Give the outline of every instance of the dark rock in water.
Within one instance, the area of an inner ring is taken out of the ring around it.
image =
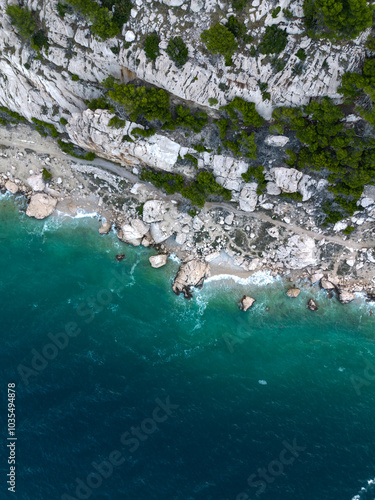
[[[117,256],[116,254],[116,259],[119,263],[121,261],[125,258],[125,254],[118,254]]]
[[[240,309],[245,312],[250,308],[252,307],[252,305],[257,301],[251,297],[244,295],[240,301],[239,304]]]
[[[307,307],[312,311],[317,311],[319,309],[317,304],[316,303],[313,299],[309,299]]]
[[[268,313],[270,310],[270,309],[267,305],[266,310]]]
[[[327,293],[327,297],[328,299],[332,299],[334,295],[332,291],[330,291]]]

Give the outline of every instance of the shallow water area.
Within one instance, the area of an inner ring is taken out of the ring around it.
[[[352,303],[344,306],[316,286],[304,285],[298,299],[287,298],[285,292],[291,284],[263,273],[246,279],[211,277],[190,301],[174,295],[170,287],[178,266],[177,259],[169,259],[165,268],[152,269],[147,258],[155,251],[123,245],[112,231],[107,237],[98,235],[99,222],[95,216],[75,218],[58,215],[39,222],[25,217],[22,198],[0,197],[0,308],[2,323],[1,367],[3,384],[17,382],[17,488],[13,497],[22,500],[42,500],[75,498],[147,500],[247,500],[252,499],[286,500],[298,498],[309,500],[373,499],[375,429],[373,423],[375,387],[375,317],[369,314],[375,306],[359,297]],[[121,461],[105,479],[106,471],[98,466],[106,462],[115,450],[121,454]],[[237,302],[246,293],[257,300],[247,313],[240,311]],[[317,301],[320,310],[312,313],[306,306],[309,297]],[[9,472],[5,457],[0,462],[3,478]],[[64,347],[46,348],[60,339],[68,340]],[[98,474],[102,470],[99,487],[89,474]],[[125,259],[117,263],[115,255],[125,253]],[[10,493],[2,488],[0,498],[8,498]],[[0,421],[6,429],[5,415],[2,411]]]

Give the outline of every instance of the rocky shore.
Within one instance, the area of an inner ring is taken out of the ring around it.
[[[375,211],[375,191],[369,188],[364,195],[366,208],[354,214],[352,223],[357,223],[355,237],[340,236],[336,228],[326,231],[308,224],[309,205],[293,202],[273,203],[272,210],[267,205],[266,199],[249,213],[240,198],[238,204],[209,203],[194,215],[190,214],[179,195],[167,196],[148,183],[139,182],[137,167],[126,168],[97,158],[90,166],[85,161],[73,159],[61,152],[50,138],[42,138],[28,126],[20,126],[0,130],[0,188],[13,194],[25,196],[28,203],[26,215],[40,219],[50,216],[56,210],[73,216],[80,212],[97,213],[103,222],[99,232],[104,235],[115,227],[119,239],[129,245],[155,247],[161,255],[149,261],[156,269],[166,263],[166,256],[173,252],[182,262],[173,286],[173,291],[190,299],[193,287],[202,286],[205,278],[211,274],[238,274],[245,277],[257,271],[269,271],[275,275],[281,275],[294,282],[300,279],[321,283],[322,288],[335,293],[342,303],[347,303],[354,299],[354,292],[362,292],[373,298],[375,294],[375,240],[374,233]],[[300,182],[291,170],[285,176],[281,168],[274,168],[274,178],[268,183],[284,189]],[[293,288],[289,296],[296,296]]]

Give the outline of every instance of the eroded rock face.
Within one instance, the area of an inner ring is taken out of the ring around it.
[[[57,200],[51,196],[43,193],[39,193],[32,195],[30,202],[27,208],[26,213],[29,217],[33,217],[37,219],[43,219],[47,217],[52,214],[55,209],[57,204]]]
[[[167,263],[168,256],[165,254],[159,254],[161,255],[157,255],[149,257],[149,261],[150,263],[153,268],[159,268],[163,266]]]
[[[179,144],[162,135],[156,134],[148,139],[133,137],[134,142],[122,141],[124,135],[130,135],[133,128],[137,127],[144,128],[140,125],[126,120],[124,128],[118,129],[108,126],[110,120],[114,115],[105,110],[100,110],[92,111],[88,109],[81,113],[74,113],[70,119],[66,128],[72,142],[87,150],[93,151],[99,156],[122,164],[133,165],[144,164],[159,169],[167,171],[171,171],[177,160],[181,148]]]
[[[240,301],[239,306],[241,310],[245,312],[253,306],[253,305],[256,301],[254,298],[244,295]]]
[[[258,196],[256,192],[257,188],[257,183],[246,183],[242,190],[240,194],[239,203],[240,209],[247,212],[251,212],[255,210],[258,200]]]
[[[177,295],[183,293],[185,298],[190,299],[192,295],[191,288],[194,287],[202,287],[204,280],[209,274],[209,263],[200,260],[194,259],[189,261],[182,264],[181,265],[174,281],[172,288],[173,292]]]

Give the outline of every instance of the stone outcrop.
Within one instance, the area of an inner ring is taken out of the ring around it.
[[[103,235],[104,234],[108,234],[111,229],[112,225],[110,222],[103,222],[100,228],[99,229],[99,234]]]
[[[317,311],[319,308],[317,304],[313,299],[309,299],[307,306],[309,310],[313,311]]]
[[[53,213],[55,209],[57,204],[57,200],[51,196],[43,193],[37,193],[32,196],[30,202],[27,208],[26,213],[29,217],[33,217],[37,219],[44,219]]]
[[[240,193],[239,203],[240,209],[246,212],[251,212],[255,210],[257,204],[258,198],[257,191],[256,193],[257,187],[257,183],[246,183]]]
[[[240,301],[239,304],[240,309],[245,312],[253,306],[253,305],[256,301],[254,298],[244,295]]]
[[[288,290],[286,293],[288,297],[292,298],[296,298],[300,294],[301,290],[297,288],[294,287],[289,289]]]
[[[246,173],[248,168],[248,164],[245,161],[233,159],[232,157],[220,155],[214,155],[212,165],[213,173],[217,182],[223,186],[223,187],[232,191],[239,191],[241,186],[244,182],[241,174]]]
[[[336,288],[336,286],[330,281],[326,278],[322,277],[324,278],[321,278],[320,283],[321,288],[325,290],[335,290]]]
[[[168,255],[164,254],[160,254],[158,255],[157,255],[149,257],[149,261],[152,267],[155,268],[159,268],[163,266],[167,263]]]
[[[273,177],[276,185],[284,192],[289,193],[293,193],[297,192],[298,188],[298,184],[301,179],[303,175],[301,172],[293,168],[280,167],[276,167],[271,169],[270,173]]]
[[[181,265],[175,278],[172,288],[173,292],[177,295],[183,293],[185,298],[190,299],[192,295],[191,287],[202,287],[204,280],[209,274],[209,263],[200,260],[194,259],[189,261],[182,264]]]
[[[134,246],[140,246],[142,239],[149,231],[149,226],[145,224],[139,219],[134,219],[128,224],[122,225],[121,229],[118,234],[118,238],[122,241],[126,243],[130,244]]]
[[[265,142],[268,146],[283,147],[288,143],[290,139],[288,137],[284,136],[278,136],[270,135],[266,137]]]

